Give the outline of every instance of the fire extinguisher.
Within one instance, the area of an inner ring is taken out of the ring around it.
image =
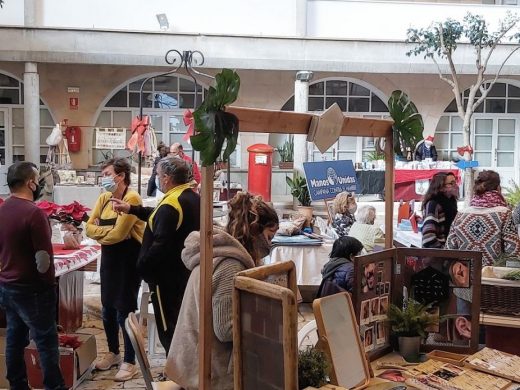
[[[65,136],[67,140],[68,148],[70,152],[79,152],[81,147],[81,130],[79,127],[75,126],[70,126],[72,127],[67,127],[65,132]]]

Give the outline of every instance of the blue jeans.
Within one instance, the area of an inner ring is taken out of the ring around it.
[[[104,307],[102,309],[102,317],[108,345],[109,351],[115,354],[119,354],[119,326],[122,330],[124,343],[124,362],[128,363],[135,364],[135,352],[132,346],[131,341],[125,329],[125,321],[128,315],[133,310],[125,311],[120,311],[112,307]]]
[[[40,363],[43,373],[43,382],[46,390],[66,390],[59,365],[59,348],[56,324],[56,311],[57,301],[55,287],[51,286],[41,291],[35,292],[30,289],[0,284],[0,306],[5,310],[7,323],[6,336],[6,355],[7,377],[11,390],[29,390],[24,354],[24,349],[29,343],[29,332],[37,347],[40,359]]]

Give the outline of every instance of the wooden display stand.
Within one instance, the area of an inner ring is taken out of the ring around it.
[[[233,336],[234,388],[238,390],[267,388],[272,389],[297,389],[297,364],[298,360],[297,345],[297,323],[296,282],[294,263],[290,261],[256,268],[238,273],[235,279],[233,294]]]
[[[336,104],[320,115],[309,113],[302,113],[227,106],[226,111],[235,115],[239,122],[240,132],[309,135],[308,140],[312,142],[316,137],[334,134],[333,142],[340,136],[358,136],[380,138],[385,138],[385,181],[392,184],[394,180],[394,165],[392,120],[353,117],[349,117],[340,113],[339,120],[319,120],[322,116],[326,118],[331,110],[337,110]],[[213,189],[213,166],[207,167],[202,166],[202,174],[201,191],[201,264],[200,269],[201,275],[200,308],[199,326],[200,330],[199,343],[199,382],[201,390],[210,389],[211,377],[212,304],[211,306],[212,291],[211,284],[213,271],[212,267],[213,257],[212,237]],[[385,186],[385,248],[391,248],[393,236],[393,186]],[[298,362],[295,357],[293,363],[294,371]],[[293,341],[296,346],[296,333]]]

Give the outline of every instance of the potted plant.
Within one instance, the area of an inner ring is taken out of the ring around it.
[[[403,301],[403,309],[393,304],[389,305],[387,316],[393,333],[398,337],[399,351],[405,360],[412,362],[418,361],[421,341],[426,337],[426,329],[431,326],[436,326],[439,322],[439,318],[429,313],[429,311],[432,307],[432,304],[424,305],[412,299],[407,299]]]
[[[313,213],[313,209],[311,206],[311,200],[310,195],[305,177],[300,175],[297,172],[292,180],[289,176],[286,176],[286,181],[291,190],[291,194],[295,197],[300,205],[296,208],[298,212],[303,215],[307,218],[306,226],[309,226],[312,219]]]
[[[294,135],[289,135],[288,139],[280,146],[276,149],[280,155],[281,160],[279,164],[279,168],[284,169],[293,169],[294,163]]]
[[[298,384],[299,389],[304,389],[308,387],[320,388],[322,386],[326,384],[328,372],[328,363],[325,354],[314,346],[309,346],[304,350],[300,350],[298,356]]]

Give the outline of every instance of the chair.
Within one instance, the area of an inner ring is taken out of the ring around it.
[[[148,344],[148,351],[149,355],[153,356],[157,354],[157,346],[159,340],[156,322],[155,321],[154,308],[150,301],[151,292],[147,283],[143,281],[140,288],[138,296],[139,307],[139,311],[136,313],[138,317],[140,326],[144,327],[146,321]]]
[[[137,359],[142,372],[145,385],[147,390],[182,390],[181,386],[172,381],[154,382],[150,368],[150,366],[144,347],[144,340],[139,327],[139,323],[135,313],[130,313],[125,321],[125,328],[128,334],[136,354]]]

